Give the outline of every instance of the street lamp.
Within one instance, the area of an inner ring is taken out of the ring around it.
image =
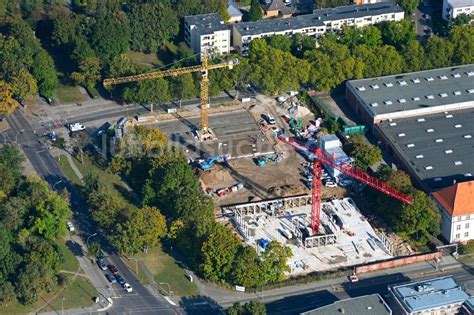
[[[16,145],[18,142],[17,138],[19,134],[24,132],[25,130],[26,129],[22,129],[20,130],[16,133],[15,140]]]
[[[98,232],[94,233],[88,236],[86,240],[86,245],[88,246],[89,239],[92,237],[96,236],[98,233],[96,233]]]
[[[165,282],[161,282],[158,284],[163,285],[167,285],[169,290],[169,294],[171,298],[172,296],[171,286],[167,283]]]

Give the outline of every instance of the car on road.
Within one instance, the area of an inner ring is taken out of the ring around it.
[[[99,259],[97,263],[100,269],[104,271],[106,271],[108,269],[107,266],[103,260],[104,259]]]
[[[116,278],[111,274],[106,274],[105,276],[110,283],[112,283],[112,284],[117,282]]]
[[[125,280],[120,274],[119,276],[119,274],[115,274],[115,277],[118,283],[122,285],[127,282]]]
[[[74,232],[75,231],[75,227],[73,225],[71,221],[68,220],[66,221],[68,229],[70,232]]]
[[[109,265],[108,267],[110,271],[114,274],[117,274],[118,272],[118,270],[115,265]]]
[[[122,285],[125,290],[130,293],[131,292],[133,292],[133,289],[130,284],[126,283],[125,283]]]
[[[84,130],[87,128],[82,124],[79,123],[76,123],[68,125],[68,127],[70,131],[71,132],[75,132]]]

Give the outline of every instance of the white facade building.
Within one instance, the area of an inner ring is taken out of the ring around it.
[[[443,8],[442,15],[443,19],[447,20],[448,21],[455,18],[459,15],[465,13],[463,14],[469,15],[474,14],[474,0],[443,0]]]
[[[474,204],[472,201],[474,198],[474,181],[470,181],[468,182],[462,182],[433,193],[433,196],[437,202],[441,213],[442,222],[441,223],[441,231],[444,238],[450,243],[466,242],[474,239]]]
[[[224,23],[218,14],[215,13],[211,14],[207,14],[184,17],[184,34],[186,43],[198,54],[205,51],[211,54],[217,54],[221,55],[229,53],[231,48],[231,31],[228,25]]]

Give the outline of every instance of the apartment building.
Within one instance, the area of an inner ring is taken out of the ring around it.
[[[474,14],[474,0],[443,0],[443,8],[442,15],[443,19],[447,20],[448,21],[455,18],[459,15],[464,13],[465,14],[470,15]]]
[[[352,26],[361,27],[378,23],[384,21],[401,21],[404,17],[404,12],[397,4],[385,2],[380,3],[346,6],[334,8],[315,10],[310,14],[286,18],[268,19],[255,22],[249,22],[230,24],[225,24],[217,13],[184,17],[184,27],[185,41],[197,54],[206,51],[218,54],[227,54],[234,49],[240,53],[245,53],[251,41],[257,38],[263,38],[274,35],[280,35],[291,36],[297,33],[302,33],[315,38],[330,30],[340,30],[344,26]]]
[[[225,24],[217,13],[207,14],[184,17],[184,35],[186,43],[197,53],[206,52],[210,54],[215,54],[224,55],[229,53],[231,49],[231,30],[229,25]]]
[[[375,24],[384,21],[401,21],[404,17],[404,12],[397,4],[384,2],[384,3],[345,6],[334,8],[314,10],[312,14],[304,15],[281,19],[270,19],[253,22],[241,23],[233,25],[233,47],[240,53],[245,53],[251,41],[257,38],[263,38],[275,35],[280,35],[291,36],[297,33],[302,33],[312,37],[318,37],[328,31],[339,30],[346,26],[351,26],[362,27]]]

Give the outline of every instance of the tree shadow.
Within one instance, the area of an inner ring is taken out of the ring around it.
[[[201,295],[196,295],[198,296],[183,297],[180,302],[180,307],[184,310],[186,314],[205,314],[209,315],[216,314],[224,314],[224,310],[216,301],[209,297]]]
[[[131,191],[127,190],[126,188],[121,185],[114,183],[113,185],[114,189],[118,191],[127,201],[138,206],[140,205],[140,198],[135,194],[133,190]]]
[[[270,314],[288,315],[299,314],[302,312],[308,311],[313,309],[331,304],[338,300],[338,298],[330,292],[326,290],[322,290],[320,291],[314,292],[293,296],[286,297],[266,304],[267,313]]]
[[[84,251],[82,247],[79,243],[76,242],[71,240],[67,240],[66,243],[66,245],[70,250],[73,254],[74,256],[81,257],[85,255]]]

